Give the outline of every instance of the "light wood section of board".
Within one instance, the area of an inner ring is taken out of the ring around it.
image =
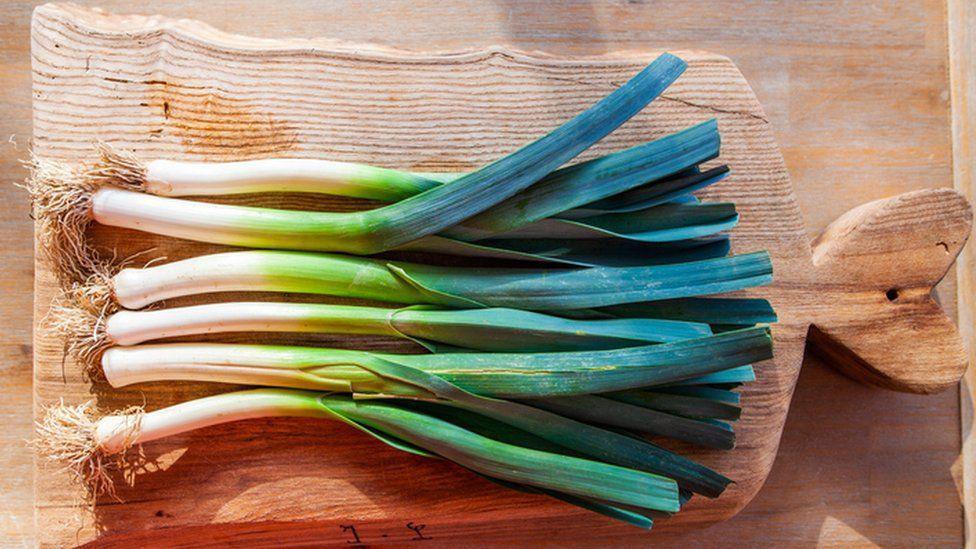
[[[976,198],[976,109],[976,4],[965,0],[949,0],[948,5],[953,151],[953,171],[955,187],[972,201]],[[973,308],[976,303],[976,253],[971,245],[963,251],[957,266],[959,311],[958,323],[968,347],[971,366],[960,388],[960,400],[963,446],[962,450],[963,494],[967,547],[976,547],[976,440],[974,436],[974,408],[976,401],[976,371],[972,366],[976,361],[976,315]]]
[[[141,10],[204,20],[223,28],[270,38],[280,36],[332,36],[360,42],[378,42],[419,51],[472,49],[498,44],[565,55],[596,54],[669,47],[705,48],[731,55],[758,93],[789,166],[810,235],[846,210],[869,200],[948,182],[949,166],[944,3],[937,1],[858,4],[827,2],[786,3],[697,1],[659,7],[640,2],[397,2],[370,5],[357,2],[310,3],[294,0],[261,3],[233,1],[221,2],[160,1]],[[877,391],[855,384],[808,358],[793,402],[777,464],[764,490],[743,514],[720,526],[675,537],[656,535],[656,543],[742,543],[904,543],[957,544],[961,538],[958,499],[948,470],[958,454],[957,406],[950,394],[922,397]],[[5,184],[0,195],[20,213],[2,219],[5,297],[1,319],[5,335],[2,417],[6,426],[0,460],[6,473],[0,481],[0,532],[6,540],[33,540],[30,504],[30,461],[19,442],[28,436],[30,326],[25,305],[31,278],[28,220],[22,194]],[[0,55],[6,87],[0,110],[21,148],[0,150],[5,182],[23,177],[17,165],[29,133],[30,88],[27,24],[33,2],[15,0],[4,5]],[[137,9],[125,1],[91,2],[123,13]],[[339,531],[310,529],[309,537],[332,539]],[[953,306],[951,283],[940,292],[943,305]]]

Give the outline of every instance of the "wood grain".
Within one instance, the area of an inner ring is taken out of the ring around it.
[[[108,15],[68,6],[38,8],[33,19],[35,152],[45,157],[75,160],[90,153],[91,140],[101,138],[150,158],[181,156],[222,161],[285,154],[292,156],[317,155],[402,168],[459,170],[484,163],[586,107],[641,67],[638,60],[548,58],[498,48],[463,54],[425,55],[311,40],[260,41],[226,34],[196,22]],[[231,534],[241,527],[264,539],[303,537],[289,526],[293,522],[358,523],[366,527],[390,528],[423,511],[436,515],[443,540],[472,534],[487,542],[512,516],[531,520],[535,528],[518,530],[525,537],[542,535],[559,526],[569,536],[610,534],[616,528],[553,502],[501,496],[496,488],[461,489],[470,480],[459,474],[442,481],[434,510],[413,477],[357,476],[371,461],[341,462],[364,452],[342,427],[316,427],[313,432],[331,431],[329,439],[301,435],[293,445],[278,437],[310,431],[309,422],[254,422],[218,428],[220,442],[203,442],[201,432],[147,446],[153,456],[167,447],[182,454],[164,470],[148,476],[147,483],[167,482],[127,494],[153,494],[153,506],[170,508],[178,518],[167,531],[195,543],[205,525],[228,525],[213,531]],[[722,160],[732,165],[734,174],[705,197],[735,201],[745,221],[734,232],[736,251],[770,249],[777,271],[777,283],[761,292],[774,302],[782,318],[774,333],[778,350],[774,363],[757,365],[759,381],[743,391],[745,410],[737,429],[739,448],[725,454],[681,448],[737,480],[737,484],[718,500],[696,502],[660,528],[666,531],[728,519],[751,500],[769,473],[798,371],[811,306],[825,310],[834,302],[822,301],[807,241],[782,161],[762,110],[740,73],[725,57],[687,51],[690,71],[657,102],[587,154],[628,146],[716,115],[724,138]],[[78,365],[63,366],[60,342],[38,330],[35,360],[36,405],[47,406],[55,395],[77,398],[89,386],[79,381]],[[126,544],[159,526],[141,502],[129,499],[124,505],[98,505],[93,529]],[[78,492],[42,462],[35,495],[39,520],[66,520],[71,514],[48,511],[78,503]],[[149,247],[172,259],[211,247],[189,246],[139,233],[112,238],[111,246],[124,256]],[[177,389],[170,385],[146,394],[151,409],[210,392],[214,388],[190,384]],[[53,288],[45,264],[37,265],[36,310],[42,314]],[[97,402],[107,410],[123,406],[125,392],[100,391]],[[450,465],[390,457],[415,469],[435,471]],[[60,544],[77,531],[61,527],[41,542]],[[194,459],[195,440],[209,447],[204,459]],[[878,223],[869,227],[904,231],[904,223]],[[296,478],[305,490],[282,499],[282,489],[297,489]],[[956,248],[966,239],[938,234]],[[322,516],[321,501],[333,501],[333,512]],[[191,499],[178,497],[189,486],[197,487]],[[260,449],[248,440],[265,431]],[[355,479],[357,491],[342,490],[349,478]],[[284,457],[293,453],[315,457],[310,461]],[[329,452],[328,465],[312,469],[310,464],[323,461]],[[385,491],[396,495],[388,500],[374,498]],[[943,346],[937,336],[921,343]],[[249,464],[239,464],[245,446]],[[266,205],[283,205],[267,196]],[[828,325],[832,314],[820,312]],[[254,478],[242,488],[240,478]],[[510,539],[511,530],[496,539]]]
[[[823,292],[829,295],[830,307],[811,320],[813,325],[808,338],[814,349],[847,374],[860,381],[895,390],[920,393],[940,392],[958,383],[968,364],[968,357],[956,326],[932,297],[932,290],[950,269],[971,233],[973,213],[967,200],[951,189],[933,189],[909,193],[868,203],[852,210],[834,222],[818,237],[813,246],[813,260]]]
[[[500,44],[564,55],[594,54],[663,47],[700,47],[729,54],[743,70],[762,102],[786,158],[810,235],[853,205],[905,191],[949,183],[949,157],[944,4],[941,0],[862,3],[832,2],[725,2],[704,0],[664,5],[641,2],[477,2],[391,1],[380,4],[341,1],[201,2],[166,0],[143,10],[205,20],[229,29],[265,37],[315,35],[381,43],[418,50],[454,50]],[[899,545],[911,540],[951,546],[961,542],[960,506],[949,470],[959,448],[957,404],[949,394],[922,397],[872,390],[853,384],[812,358],[806,360],[776,465],[760,497],[731,522],[676,538],[656,535],[658,545],[727,543],[795,545],[869,543]],[[18,442],[28,437],[30,372],[29,353],[30,319],[23,302],[7,298],[1,306],[6,345],[3,412],[5,444],[0,456],[5,475],[0,475],[0,538],[28,544],[34,530],[30,506],[30,459]],[[11,183],[23,176],[17,165],[29,132],[29,66],[27,25],[33,0],[12,0],[0,14],[0,64],[6,89],[0,107],[5,126],[22,146],[0,148],[4,182]],[[2,218],[2,270],[8,294],[25,296],[31,280],[28,221],[22,195],[8,184],[0,187],[0,196],[20,214]],[[119,0],[90,2],[125,13],[137,9]],[[952,281],[939,288],[942,304],[954,307]]]
[[[225,34],[197,22],[107,15],[71,7],[44,6],[35,11],[33,22],[35,152],[44,157],[74,161],[91,153],[91,140],[100,138],[149,158],[177,157],[224,160],[280,155],[325,157],[398,168],[460,170],[484,164],[579,112],[619,85],[656,54],[650,52],[624,60],[530,56],[502,48],[459,54],[426,55],[312,40],[259,41]],[[142,489],[122,492],[124,505],[98,505],[90,538],[98,529],[121,544],[161,526],[152,509],[176,516],[166,524],[171,535],[195,544],[197,527],[224,523],[229,534],[242,527],[265,539],[302,537],[289,524],[311,521],[324,528],[352,522],[367,528],[390,529],[420,515],[446,539],[511,540],[506,524],[511,518],[536,527],[519,529],[526,538],[545,539],[554,527],[573,537],[619,535],[619,527],[552,501],[508,494],[449,465],[400,455],[342,426],[303,421],[259,421],[219,427],[146,446],[151,456],[179,450],[182,455],[166,470],[137,479]],[[714,199],[735,201],[743,219],[735,234],[735,251],[770,249],[785,285],[805,284],[810,251],[783,163],[756,98],[732,62],[721,56],[688,51],[689,70],[663,97],[587,153],[586,157],[639,143],[717,115],[724,141],[722,160],[734,166],[735,174],[708,195]],[[696,503],[662,528],[709,524],[733,515],[757,493],[771,466],[799,365],[806,326],[785,311],[776,332],[778,362],[757,365],[760,381],[744,393],[745,411],[737,429],[738,450],[718,453],[681,448],[735,478],[737,484],[716,501]],[[38,329],[35,339],[35,389],[39,408],[61,398],[78,401],[89,391],[76,364],[63,365],[61,341]],[[220,249],[202,244],[191,245],[145,234],[99,229],[94,236],[123,256],[151,248],[169,260]],[[64,508],[79,504],[79,490],[41,461],[35,489],[38,521],[68,521]],[[159,384],[144,395],[151,409],[222,389],[199,384]],[[39,319],[55,290],[44,262],[38,263],[35,296]],[[96,387],[98,405],[107,411],[131,404],[132,392]],[[78,530],[65,526],[51,529],[41,543],[62,544]],[[338,338],[331,345],[359,347],[369,343],[357,338]],[[275,207],[298,204],[268,196],[262,202]],[[391,349],[407,351],[411,346],[398,342]],[[193,497],[179,497],[193,486]]]
[[[953,150],[953,174],[955,188],[972,201],[976,197],[976,89],[976,6],[971,2],[950,0],[948,4]],[[971,367],[960,386],[960,398],[962,442],[963,496],[967,547],[976,547],[976,438],[974,434],[974,404],[976,400],[976,372]],[[976,304],[976,254],[971,246],[963,251],[957,266],[958,282],[957,298],[960,304],[958,320],[960,329],[968,347],[970,364],[976,364],[976,315],[973,308]]]

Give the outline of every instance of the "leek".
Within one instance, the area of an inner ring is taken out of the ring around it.
[[[531,352],[606,349],[689,339],[712,334],[707,324],[651,319],[575,320],[512,309],[439,310],[431,307],[417,306],[395,309],[321,304],[246,302],[209,304],[147,311],[118,311],[110,313],[104,308],[95,311],[68,305],[56,305],[52,311],[53,324],[67,338],[69,350],[85,363],[96,360],[101,350],[113,345],[129,346],[153,340],[191,335],[237,332],[288,332],[369,335],[405,338],[433,350],[437,343],[458,347],[487,351]]]
[[[772,266],[765,252],[682,263],[637,267],[601,267],[569,270],[501,268],[478,269],[434,266],[336,255],[275,251],[246,251],[202,256],[142,269],[124,269],[109,279],[95,278],[91,283],[104,288],[81,291],[110,297],[124,308],[137,309],[168,298],[217,292],[244,291],[285,292],[340,296],[410,304],[427,304],[451,307],[506,307],[534,310],[561,310],[603,307],[628,303],[730,292],[769,283],[772,279]]]
[[[388,202],[395,202],[421,193],[458,178],[465,174],[443,173],[413,173],[362,164],[315,159],[279,158],[216,163],[181,161],[162,159],[144,162],[131,153],[120,151],[101,143],[98,148],[100,161],[88,171],[88,176],[100,184],[140,190],[158,196],[179,197],[229,195],[274,192],[293,192],[318,193]]]
[[[273,389],[259,389],[207,397],[147,413],[138,412],[97,417],[89,407],[54,407],[37,427],[41,436],[36,447],[53,458],[71,462],[79,473],[104,488],[111,480],[108,470],[112,457],[123,453],[132,446],[212,425],[263,417],[309,417],[345,422],[397,449],[425,456],[445,458],[488,477],[579,498],[640,509],[674,512],[681,506],[675,481],[655,474],[598,461],[506,443],[469,430],[431,414],[380,401],[355,401],[347,397],[319,393]]]
[[[772,347],[768,329],[752,328],[739,331],[660,344],[599,351],[575,351],[532,353],[445,353],[409,355],[312,347],[192,343],[157,344],[109,348],[102,353],[100,364],[105,378],[115,387],[154,381],[188,380],[275,386],[279,387],[404,396],[416,396],[416,389],[405,389],[397,380],[384,375],[382,366],[391,364],[436,376],[469,392],[492,397],[525,399],[618,391],[671,383],[729,369],[771,357]]]
[[[660,139],[554,171],[529,188],[462,223],[466,230],[489,234],[501,232],[557,214],[575,217],[584,216],[590,205],[617,194],[639,190],[644,208],[687,194],[721,180],[729,169],[723,166],[700,173],[686,174],[690,167],[718,156],[720,142],[716,123],[713,119]],[[221,163],[185,162],[158,160],[144,164],[130,154],[117,152],[103,145],[100,149],[102,161],[87,172],[87,178],[98,184],[137,190],[168,197],[221,195],[262,192],[317,192],[389,202],[399,201],[458,178],[464,174],[417,174],[357,164],[308,159],[271,159]],[[453,236],[461,237],[464,231],[458,229]],[[573,210],[577,205],[585,209]]]
[[[369,365],[373,371],[391,379],[414,385],[432,393],[438,401],[495,419],[586,456],[593,457],[609,463],[663,475],[674,479],[680,487],[710,497],[718,497],[731,481],[723,475],[653,444],[619,433],[603,429],[524,404],[480,396],[470,393],[439,376],[398,363],[385,361]]]
[[[613,225],[627,224],[627,219],[594,219],[591,224],[585,210],[566,210],[580,204],[588,208],[588,201],[630,189],[651,179],[678,171],[685,167],[718,155],[719,139],[715,121],[711,120],[665,138],[554,172],[535,185],[439,236],[430,236],[402,245],[398,249],[478,257],[516,259],[583,265],[619,265],[627,258],[643,257],[648,255],[601,244],[583,255],[574,251],[580,244],[570,240],[559,247],[571,248],[559,253],[534,253],[525,249],[534,233],[553,234],[578,233],[577,237],[600,238],[614,237],[644,241],[667,241],[675,238],[655,238],[651,235],[614,234]],[[159,161],[147,167],[123,167],[136,161],[119,160],[94,170],[87,177],[101,184],[117,183],[120,187],[157,190],[161,194],[199,194],[212,187],[221,189],[229,182],[242,185],[248,177],[243,168],[255,166],[258,171],[255,190],[265,190],[269,171],[282,171],[282,177],[296,177],[296,191],[307,185],[304,162],[290,158],[228,164],[229,174],[221,174],[221,165]],[[723,166],[703,173],[663,178],[641,186],[644,208],[664,203],[721,180],[729,169]],[[375,175],[372,184],[376,186],[392,176],[382,169],[344,165],[322,161],[325,183],[346,173],[365,170]],[[659,216],[657,210],[636,213],[628,217],[645,226]],[[164,192],[166,184],[156,180],[160,171],[171,172],[176,191]],[[732,219],[723,226],[697,226],[698,233],[705,234],[730,227],[736,220]],[[507,232],[509,243],[480,240],[499,232]],[[324,188],[355,196],[354,190],[326,184]],[[526,224],[558,212],[560,216],[522,228]],[[416,175],[401,173],[397,181],[417,181]],[[189,173],[195,167],[201,168],[199,176]],[[279,163],[285,164],[282,168],[268,168]],[[659,255],[661,250],[651,249],[652,254]],[[200,207],[187,203],[186,208]]]
[[[527,188],[613,131],[642,109],[681,74],[687,65],[674,55],[664,54],[619,88],[551,133],[472,173],[382,208],[352,213],[300,212],[188,202],[103,186],[94,181],[81,182],[59,181],[46,188],[37,177],[32,192],[36,216],[44,220],[41,226],[45,252],[56,260],[64,280],[88,275],[93,265],[92,253],[83,244],[85,226],[92,219],[106,225],[131,228],[179,238],[229,245],[370,254],[381,252],[439,232],[481,212]]]

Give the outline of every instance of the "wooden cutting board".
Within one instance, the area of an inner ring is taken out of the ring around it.
[[[77,161],[90,155],[92,140],[101,139],[145,156],[227,160],[272,156],[322,157],[422,170],[466,170],[500,156],[566,120],[619,85],[658,54],[650,51],[605,58],[565,59],[500,49],[454,54],[418,54],[318,40],[266,40],[227,35],[198,22],[109,15],[66,5],[47,5],[36,10],[32,30],[35,152],[43,157]],[[816,348],[853,376],[897,389],[924,391],[942,389],[960,376],[966,362],[955,329],[928,294],[965,242],[972,221],[968,205],[951,191],[919,192],[859,208],[833,225],[813,250],[806,238],[789,180],[762,109],[741,74],[726,57],[698,52],[676,52],[691,63],[687,73],[647,109],[586,154],[586,158],[658,137],[712,117],[718,118],[723,139],[722,160],[734,173],[702,197],[736,201],[743,221],[733,234],[736,253],[767,249],[773,255],[776,283],[751,293],[773,300],[782,321],[775,326],[776,360],[757,365],[758,381],[743,388],[744,417],[736,425],[739,446],[731,452],[705,451],[670,443],[738,481],[718,500],[696,499],[672,520],[660,521],[655,530],[696,528],[732,516],[758,492],[772,464],[809,332]],[[550,500],[502,490],[453,465],[401,454],[341,425],[307,420],[274,420],[224,425],[145,446],[153,464],[118,494],[122,501],[103,500],[92,515],[84,511],[82,490],[55,467],[38,461],[34,500],[41,544],[69,545],[97,539],[105,544],[313,541],[317,544],[379,543],[410,540],[454,543],[652,540],[654,536]],[[105,411],[140,403],[153,408],[228,389],[222,386],[173,382],[119,390],[86,384],[77,365],[63,359],[62,342],[35,328],[35,412],[61,398],[74,403],[94,398]],[[93,237],[122,256],[150,248],[171,260],[213,251],[216,247],[168,240],[134,232],[95,230]],[[262,196],[234,201],[297,208],[350,208],[362,205],[316,198]],[[45,263],[36,264],[35,319],[42,319],[57,288]],[[379,340],[320,338],[326,345],[407,350],[402,344]]]

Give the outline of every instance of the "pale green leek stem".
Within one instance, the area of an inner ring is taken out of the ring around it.
[[[129,309],[139,309],[156,302],[175,297],[216,292],[231,292],[271,290],[278,292],[311,293],[322,295],[337,295],[403,303],[427,303],[424,294],[398,277],[381,261],[331,254],[317,254],[291,255],[287,252],[265,251],[251,251],[206,255],[141,269],[124,268],[112,278],[112,290],[119,305]]]
[[[277,158],[220,163],[155,160],[145,164],[144,189],[151,194],[173,197],[240,194],[266,192],[298,192],[321,193],[385,201],[394,201],[409,197],[455,178],[462,174],[409,173],[362,164],[314,159]]]
[[[146,311],[120,311],[108,317],[105,323],[106,336],[117,345],[132,345],[155,339],[210,333],[241,332],[291,332],[381,335],[399,338],[401,334],[392,326],[393,316],[399,309],[334,305],[262,302],[245,302],[241,303],[220,303]]]
[[[317,404],[318,394],[276,389],[260,389],[222,394],[189,401],[151,412],[134,415],[112,415],[101,418],[96,425],[94,436],[98,449],[107,454],[114,454],[123,451],[132,446],[214,425],[248,419],[267,417],[307,417],[334,418],[333,414],[328,413],[325,408]]]

